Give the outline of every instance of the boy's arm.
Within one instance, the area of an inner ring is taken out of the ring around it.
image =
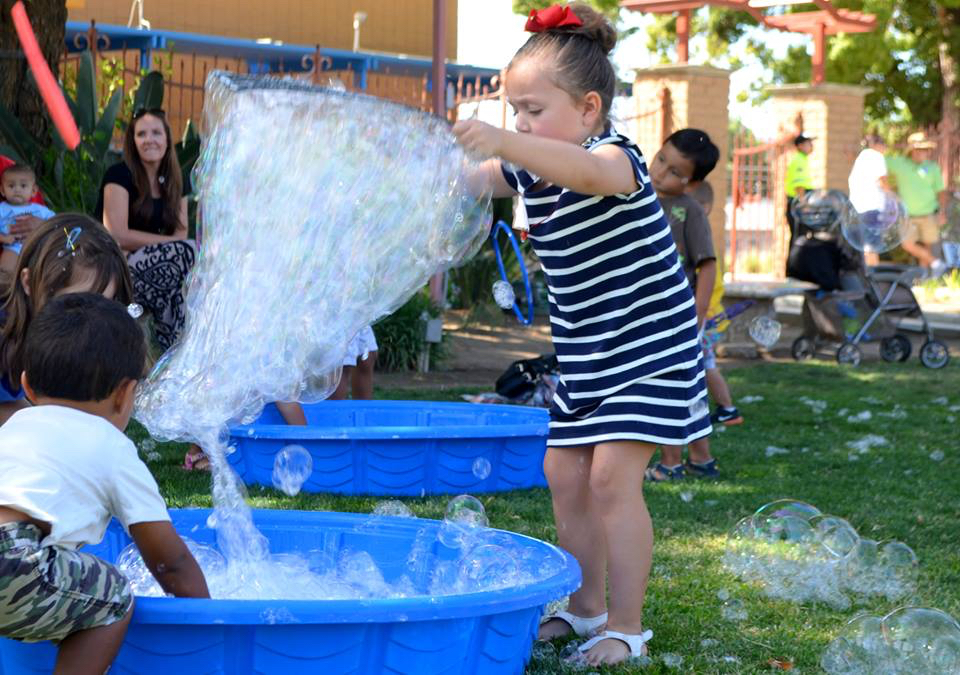
[[[210,598],[205,578],[198,564],[186,545],[168,521],[135,523],[129,526],[129,531],[141,554],[148,568],[165,591],[179,597]]]
[[[528,134],[506,131],[476,120],[465,120],[454,125],[453,132],[464,147],[484,155],[494,156],[521,166],[548,182],[581,194],[596,195],[630,194],[636,191],[638,185],[630,159],[623,150],[612,145],[602,146],[591,152],[573,143]]]
[[[716,279],[716,274],[717,264],[715,259],[710,259],[702,262],[697,269],[695,296],[695,304],[699,328],[706,321]]]

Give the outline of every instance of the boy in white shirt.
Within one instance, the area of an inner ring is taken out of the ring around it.
[[[121,304],[94,293],[62,295],[48,302],[33,321],[26,336],[22,386],[33,406],[15,413],[0,430],[0,620],[0,636],[26,641],[51,640],[60,644],[55,672],[104,673],[120,649],[133,611],[133,597],[126,579],[114,566],[78,548],[101,541],[111,517],[116,517],[129,532],[154,576],[167,592],[182,597],[210,597],[202,571],[171,523],[156,482],[123,432],[131,415],[136,386],[144,371],[146,348],[143,332]]]
[[[889,188],[887,178],[887,170],[885,158],[886,144],[880,136],[872,134],[865,137],[865,147],[856,158],[848,178],[849,196],[852,204],[861,217],[865,226],[869,228],[875,225],[884,207],[886,198],[885,193]],[[864,251],[867,264],[876,265],[879,261],[878,255],[871,251]]]

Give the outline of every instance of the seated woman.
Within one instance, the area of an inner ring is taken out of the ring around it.
[[[137,110],[127,128],[123,146],[123,161],[110,167],[104,175],[96,214],[127,255],[136,301],[152,314],[156,342],[166,351],[175,341],[184,323],[183,283],[195,260],[195,244],[188,239],[187,202],[190,187],[183,185],[182,173],[171,138],[170,128],[162,110]]]

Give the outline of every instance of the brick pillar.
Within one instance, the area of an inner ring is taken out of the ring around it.
[[[793,84],[767,88],[773,100],[773,114],[783,128],[793,129],[798,115],[802,115],[802,128],[805,135],[815,137],[813,152],[810,157],[810,166],[813,182],[816,187],[848,191],[848,176],[862,141],[864,97],[870,89],[864,86],[823,83],[818,85]]]
[[[636,141],[647,158],[651,158],[659,149],[664,138],[676,130],[691,127],[705,130],[720,150],[720,161],[706,179],[714,191],[714,201],[710,216],[711,229],[721,274],[724,270],[725,234],[724,208],[727,197],[727,181],[729,71],[703,65],[662,65],[636,71],[633,92],[636,103],[635,114],[640,116],[632,127],[626,130]],[[664,91],[668,92],[663,123],[658,124],[650,111],[658,107]]]

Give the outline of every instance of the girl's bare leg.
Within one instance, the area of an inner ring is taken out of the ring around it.
[[[327,400],[345,400],[349,398],[352,375],[355,366],[343,366],[340,380],[336,389],[333,394],[330,395]]]
[[[590,476],[591,511],[597,514],[606,543],[606,553],[610,590],[608,630],[637,635],[643,631],[642,623],[643,607],[652,559],[653,537],[652,524],[642,492],[644,472],[655,450],[655,446],[641,442],[619,441],[595,445]],[[626,643],[611,639],[598,642],[586,655],[588,664],[617,663],[630,656]]]
[[[355,400],[372,400],[374,389],[374,368],[377,355],[377,351],[370,351],[366,359],[358,359],[357,365],[353,373],[351,382],[352,386],[352,398]]]
[[[544,463],[544,469],[551,491],[556,525],[558,544],[573,555],[581,566],[583,580],[580,589],[571,595],[568,611],[576,616],[593,617],[604,613],[606,604],[605,581],[606,574],[605,541],[601,525],[591,507],[589,484],[593,446],[578,447],[548,448]],[[538,639],[549,639],[568,634],[571,629],[565,621],[553,620],[541,626]]]

